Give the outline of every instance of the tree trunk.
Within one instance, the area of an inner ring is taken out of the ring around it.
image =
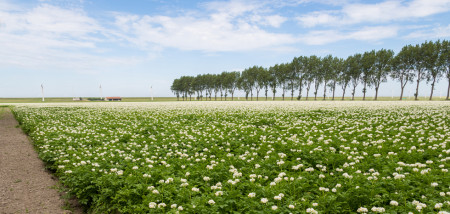
[[[232,97],[232,102],[234,99],[234,92],[231,93]]]
[[[415,100],[418,100],[418,93],[420,80],[421,76],[421,72],[419,72],[418,75],[416,88],[416,92],[414,96],[415,96]]]
[[[334,82],[332,92],[333,90],[332,95],[332,100],[336,99],[335,98],[335,94],[336,82]]]
[[[291,102],[293,99],[294,91],[294,87],[292,87],[291,92]]]
[[[302,89],[302,84],[300,84],[299,89],[298,101],[299,100],[301,100],[302,96],[301,97]]]
[[[320,82],[318,86],[316,83],[315,88],[314,97],[315,95],[314,100],[317,100],[318,89],[320,85]]]
[[[324,85],[324,89],[323,100],[327,99],[326,98],[326,86],[327,82],[326,81]]]
[[[401,87],[401,90],[400,99],[401,101],[403,97],[404,87]]]
[[[356,87],[355,85],[352,92],[352,100],[354,100],[355,93]]]
[[[364,81],[363,94],[363,100],[365,100],[366,94],[366,90],[367,92],[366,87],[366,81]]]
[[[435,78],[434,76],[433,81],[431,85],[432,87],[431,88],[431,92],[429,100],[431,101],[432,99],[434,89],[436,77]]]
[[[347,90],[343,89],[342,99],[340,100],[344,100],[345,95],[345,91]]]
[[[402,100],[403,96],[404,86],[403,81],[404,83],[403,77],[404,79],[403,74],[400,79],[401,86],[401,90],[400,99],[398,100]]]
[[[256,99],[258,102],[259,98],[259,90],[257,90],[257,94]]]
[[[375,96],[374,100],[377,100],[378,92],[379,86],[375,88],[375,93],[376,91]]]
[[[309,94],[309,92],[310,88],[308,87],[307,89],[306,100],[308,100]]]
[[[446,100],[449,100],[450,90],[450,78],[448,78],[448,82],[449,82],[448,86],[447,97],[446,95]]]

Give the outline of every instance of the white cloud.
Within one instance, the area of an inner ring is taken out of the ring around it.
[[[4,11],[17,10],[20,8],[15,5],[8,2],[9,1],[0,0],[0,11]]]
[[[345,32],[334,30],[312,31],[301,37],[302,42],[309,45],[322,45],[331,43],[343,40],[352,40],[367,41],[372,42],[380,40],[397,36],[398,31],[398,27],[392,26],[377,26],[375,27],[365,27],[359,30],[353,31]]]
[[[327,25],[332,23],[337,22],[337,18],[334,11],[323,11],[319,12],[315,11],[317,12],[313,12],[307,15],[302,16],[297,18],[297,20],[299,20],[303,26],[308,27],[313,27],[319,25]]]
[[[319,25],[343,25],[363,23],[369,22],[370,23],[384,23],[394,21],[398,21],[407,20],[413,18],[421,18],[440,13],[450,11],[450,0],[415,0],[407,2],[396,0],[388,0],[383,2],[374,4],[345,4],[342,9],[337,11],[317,11],[298,17],[298,21],[304,26],[309,27],[313,27]]]
[[[279,27],[287,20],[287,18],[277,15],[272,15],[270,16],[266,16],[264,21],[263,23],[270,26],[278,28]]]
[[[204,6],[207,10],[213,11],[215,12],[227,14],[233,17],[241,15],[247,12],[251,12],[255,11],[260,10],[262,9],[265,3],[265,2],[251,0],[247,1],[237,0],[233,0],[229,1],[216,1],[205,3]]]
[[[126,31],[125,39],[132,43],[145,48],[157,46],[163,47],[210,52],[223,51],[247,51],[268,48],[278,48],[285,45],[295,43],[296,39],[291,34],[276,33],[272,33],[263,29],[265,27],[279,27],[287,20],[283,16],[265,13],[261,6],[254,2],[236,1],[228,2],[211,2],[203,6],[208,9],[207,15],[203,15],[188,13],[175,17],[165,16],[156,16],[116,15],[116,24],[119,29]]]
[[[376,41],[397,36],[400,27],[395,26],[349,27],[343,29],[341,25],[365,22],[387,22],[393,20],[427,16],[449,10],[449,0],[435,1],[426,1],[417,0],[409,2],[397,1],[387,1],[377,4],[354,4],[344,3],[342,10],[324,11],[317,11],[298,18],[306,27],[335,24],[339,28],[329,27],[324,30],[314,30],[297,35],[281,28],[290,18],[280,15],[274,8],[275,4],[299,6],[312,0],[297,0],[284,1],[276,0],[250,1],[237,0],[212,2],[200,4],[204,11],[185,11],[177,16],[157,15],[139,15],[110,12],[113,21],[101,21],[90,16],[79,6],[59,7],[46,0],[32,8],[27,8],[0,0],[0,53],[0,66],[14,65],[31,68],[40,67],[52,67],[83,70],[119,65],[131,65],[149,59],[165,49],[176,49],[188,51],[200,51],[206,53],[266,50],[281,52],[298,50],[297,44],[320,45],[346,40]],[[448,37],[450,26],[442,26],[431,31],[438,37]],[[138,50],[144,52],[141,57],[125,56],[116,50],[116,46],[131,52]],[[408,37],[425,37],[431,34],[419,28]],[[332,4],[327,0],[321,0],[321,4]],[[274,32],[272,28],[279,28],[279,32]],[[61,0],[59,4],[65,4],[66,0]]]
[[[221,16],[213,16],[209,19],[196,19],[192,17],[174,17],[160,16],[156,17],[148,16],[144,16],[137,20],[130,19],[124,28],[123,23],[124,17],[119,17],[123,29],[128,29],[133,37],[127,37],[131,42],[138,45],[149,46],[153,45],[166,47],[177,48],[182,50],[217,51],[244,51],[289,44],[296,41],[290,34],[277,34],[264,31],[259,26],[251,24],[242,20],[238,20],[234,23]]]
[[[321,30],[319,31],[312,31],[306,34],[307,35],[300,36],[303,43],[310,45],[321,45],[330,43],[345,39],[345,37],[341,32],[334,30]]]
[[[398,27],[394,26],[378,26],[374,27],[365,27],[360,30],[353,32],[349,33],[347,37],[347,39],[351,39],[365,41],[377,41],[382,39],[391,38],[397,36],[398,31]]]
[[[29,68],[44,68],[78,70],[96,70],[117,65],[128,65],[147,60],[165,48],[172,48],[190,51],[218,52],[223,51],[248,51],[260,49],[268,49],[275,50],[288,49],[288,45],[297,42],[296,38],[290,34],[272,33],[263,28],[279,28],[287,19],[264,9],[257,1],[245,1],[211,2],[202,6],[208,10],[205,12],[188,11],[177,17],[153,15],[126,15],[113,12],[114,22],[114,28],[109,27],[111,23],[98,21],[90,16],[78,5],[73,6],[69,1],[58,1],[55,6],[53,2],[45,0],[30,8],[0,0],[0,67],[13,66]],[[146,52],[145,56],[139,57],[128,56],[124,57],[113,48],[107,48],[112,43],[128,50],[136,51],[136,47]]]
[[[450,36],[450,24],[446,26],[438,26],[430,29],[420,30],[415,31],[405,36],[404,38],[411,39],[411,38],[430,39],[442,39],[449,38]]]
[[[35,8],[24,17],[26,20],[26,26],[21,30],[26,30],[31,31],[35,33],[50,33],[54,35],[60,36],[64,36],[69,35],[72,37],[85,37],[90,34],[95,33],[101,31],[101,28],[97,22],[93,19],[89,17],[81,11],[75,11],[63,9],[49,5],[42,5]]]
[[[286,7],[293,7],[304,4],[313,3],[317,3],[326,5],[330,5],[337,6],[347,4],[348,2],[355,1],[353,0],[261,0],[258,2],[263,2],[269,5],[271,6],[269,7],[279,7],[277,8]]]
[[[136,62],[133,58],[126,59],[118,57],[102,57],[100,53],[105,50],[98,47],[99,43],[103,42],[101,38],[107,32],[97,21],[89,16],[79,9],[67,9],[47,4],[40,4],[33,8],[28,9],[3,2],[2,1],[0,9],[0,48],[0,66],[13,66],[36,69],[43,68],[54,68],[80,71],[93,70],[99,70],[106,65],[111,66]]]

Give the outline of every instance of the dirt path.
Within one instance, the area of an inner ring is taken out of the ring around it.
[[[54,177],[44,169],[44,164],[39,158],[30,141],[20,128],[17,128],[18,123],[13,116],[9,109],[0,107],[0,214],[13,213],[82,213],[81,208],[76,208],[71,210],[64,210],[63,207],[67,208],[65,199],[61,199],[61,195],[58,190],[58,183]]]

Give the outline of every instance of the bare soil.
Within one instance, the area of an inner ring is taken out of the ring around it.
[[[40,160],[29,139],[18,126],[17,122],[8,108],[0,107],[0,214],[19,213],[49,213],[53,214],[60,213],[83,213],[82,208],[74,204],[74,200],[64,199],[62,198],[65,194],[58,180],[49,172],[45,168],[44,163]]]

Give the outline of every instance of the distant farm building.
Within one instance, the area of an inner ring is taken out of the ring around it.
[[[122,98],[120,97],[105,97],[105,100],[108,101],[122,101]]]
[[[73,101],[81,101],[83,99],[80,97],[73,97]]]

